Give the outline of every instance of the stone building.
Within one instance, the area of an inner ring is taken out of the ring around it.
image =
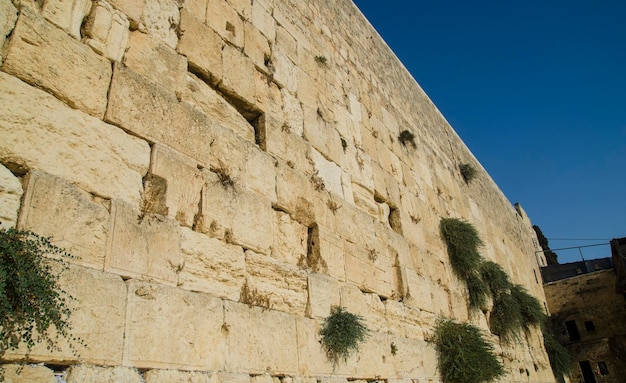
[[[27,354],[23,348],[3,354],[5,378],[15,382],[53,382],[53,374],[68,382],[230,382],[255,383],[440,382],[436,351],[428,339],[439,317],[478,325],[494,345],[507,371],[501,382],[554,382],[540,332],[536,327],[516,342],[501,345],[488,328],[489,309],[469,311],[467,287],[453,273],[439,226],[442,218],[458,218],[474,224],[484,244],[480,255],[501,265],[513,283],[522,285],[543,304],[545,300],[537,263],[534,230],[521,207],[514,208],[412,77],[350,0],[0,0],[0,217],[3,227],[26,229],[47,237],[77,257],[58,282],[73,296],[72,333],[86,342],[75,355],[64,343],[51,351],[38,344]],[[319,328],[335,305],[362,316],[371,332],[358,353],[336,367],[328,361],[320,343]],[[463,164],[477,171],[469,183],[459,170]]]
[[[626,374],[626,299],[622,292],[617,291],[617,280],[612,257],[600,259],[544,267],[541,272],[546,280],[544,287],[548,306],[556,329],[560,329],[560,339],[566,346],[573,359],[571,382],[600,383],[622,383]]]

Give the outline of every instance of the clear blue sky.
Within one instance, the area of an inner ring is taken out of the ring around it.
[[[610,238],[626,237],[626,0],[466,1],[462,0],[398,1],[354,0],[357,5],[425,91],[512,203],[519,202],[549,240],[552,249],[608,242]],[[609,245],[582,249],[583,256],[588,259],[610,256]],[[580,260],[579,250],[557,251],[561,263]]]

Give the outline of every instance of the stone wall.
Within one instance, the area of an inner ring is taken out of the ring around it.
[[[1,55],[0,80],[0,212],[3,227],[16,226],[50,237],[78,258],[59,281],[75,298],[74,333],[88,344],[76,357],[66,347],[51,351],[35,346],[27,360],[45,364],[25,367],[16,375],[17,365],[5,365],[7,376],[15,382],[53,382],[52,370],[64,370],[66,382],[221,382],[264,383],[374,381],[438,382],[436,351],[426,340],[439,315],[472,322],[487,330],[487,313],[468,312],[465,285],[452,274],[439,227],[441,217],[458,217],[474,224],[484,241],[483,256],[500,264],[510,276],[544,302],[538,271],[534,230],[522,209],[514,209],[440,113],[350,0],[231,0],[0,0]],[[319,341],[319,326],[335,304],[363,316],[371,331],[360,352],[336,368],[327,361]],[[539,331],[533,331],[516,345],[497,347],[509,372],[502,382],[553,382]],[[472,183],[465,182],[458,167],[466,162],[479,171]],[[5,359],[19,364],[26,360],[23,350],[6,354]],[[415,135],[413,142],[400,143],[399,136],[406,129]]]

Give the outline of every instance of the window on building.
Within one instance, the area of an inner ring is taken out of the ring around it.
[[[601,376],[605,376],[609,375],[609,372],[607,366],[605,362],[601,361],[602,362],[598,362],[598,369],[599,373]]]
[[[575,319],[570,321],[566,321],[565,323],[568,334],[571,341],[579,341],[580,339],[580,335],[576,325]]]
[[[589,332],[594,332],[596,329],[594,324],[593,321],[585,321],[584,323],[586,331]]]

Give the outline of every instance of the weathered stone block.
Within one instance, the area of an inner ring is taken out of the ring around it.
[[[155,144],[152,149],[151,163],[150,168],[150,174],[161,178],[166,181],[166,189],[157,194],[164,194],[165,204],[167,208],[169,217],[177,220],[181,225],[189,227],[193,225],[195,215],[198,213],[198,206],[201,196],[201,192],[206,180],[202,171],[197,168],[196,161],[182,154],[178,153],[159,144]]]
[[[128,277],[152,279],[167,284],[175,285],[178,279],[177,270],[181,267],[182,261],[179,251],[180,241],[180,228],[175,222],[162,216],[152,215],[143,215],[122,201],[114,200],[111,204],[111,223],[109,235],[107,241],[107,251],[105,261],[105,271],[109,271]]]
[[[298,348],[296,336],[296,317],[289,314],[257,307],[250,307],[244,304],[224,301],[224,323],[227,330],[227,338],[226,367],[227,371],[257,374],[267,373],[274,374],[295,374],[298,369]]]
[[[104,1],[98,1],[93,4],[92,11],[83,28],[84,34],[83,40],[97,52],[103,55],[110,60],[115,61],[120,61],[124,55],[128,40],[130,23],[124,13],[116,10],[108,3]]]
[[[222,51],[224,43],[218,34],[202,22],[205,20],[199,20],[185,8],[180,11],[181,18],[179,27],[182,34],[176,48],[179,53],[187,57],[189,66],[194,72],[202,75],[205,79],[213,84],[217,84],[222,78],[223,71],[222,62]]]
[[[316,273],[309,273],[308,280],[308,295],[307,316],[314,318],[324,318],[330,315],[331,308],[334,306],[340,306],[340,285],[337,279],[324,274]]]
[[[298,265],[306,259],[307,253],[308,228],[294,220],[286,213],[279,211],[274,211],[274,224],[275,232],[271,255],[279,261],[292,265]]]
[[[195,232],[187,228],[182,228],[181,249],[183,267],[179,274],[178,285],[183,289],[208,293],[214,296],[235,301],[239,301],[241,290],[245,281],[246,262],[243,249],[238,246],[227,244],[217,239],[207,237],[205,234]]]
[[[221,91],[227,94],[231,97],[244,100],[248,104],[254,105],[255,93],[255,81],[256,71],[251,60],[238,49],[227,44],[222,51],[223,58],[222,81],[219,85]]]
[[[132,28],[137,30],[145,6],[146,0],[108,0],[110,4],[114,6],[117,9],[121,11],[130,19]]]
[[[273,126],[266,130],[266,151],[274,157],[282,160],[284,165],[302,174],[313,174],[314,170],[312,163],[309,160],[310,147],[306,141],[301,137],[291,133],[279,127]]]
[[[304,315],[307,302],[307,273],[296,266],[283,263],[271,257],[257,254],[249,250],[245,254],[246,269],[248,289],[268,298],[270,309],[291,313],[295,315]]]
[[[128,284],[128,309],[126,325],[124,352],[124,365],[140,368],[160,368],[205,371],[224,369],[227,352],[223,331],[224,319],[224,309],[221,300],[205,294],[189,292],[180,289],[130,280]]]
[[[97,383],[114,382],[137,383],[142,383],[144,382],[138,369],[119,366],[107,367],[88,365],[73,365],[69,370],[66,380],[67,383],[81,383],[86,382]]]
[[[398,274],[394,259],[371,248],[365,248],[350,242],[346,242],[345,267],[346,279],[355,284],[363,291],[373,292],[385,298],[394,298],[400,295],[399,287]]]
[[[311,231],[312,238],[310,243],[311,249],[307,259],[307,265],[315,272],[324,273],[334,277],[343,282],[346,277],[346,272],[345,255],[346,257],[345,242],[335,232],[323,226],[317,225]]]
[[[146,142],[127,134],[119,128],[104,123],[83,113],[68,108],[49,94],[29,86],[15,78],[0,72],[0,115],[0,162],[25,170],[30,169],[40,169],[64,178],[79,185],[84,189],[106,198],[119,198],[139,205],[142,177],[147,172],[149,163],[149,147]]]
[[[243,182],[246,188],[256,193],[258,193],[269,199],[273,205],[277,201],[276,188],[276,162],[274,158],[261,149],[256,145],[247,142],[244,146],[246,150],[246,158],[243,178]]]
[[[281,88],[283,87],[291,92],[295,92],[298,88],[297,81],[297,74],[295,65],[286,55],[279,51],[274,51],[272,55],[271,60],[273,67],[273,79]]]
[[[267,39],[254,25],[248,22],[243,22],[244,34],[244,52],[252,61],[257,68],[263,72],[267,72],[266,60],[271,56],[271,49]]]
[[[73,346],[79,355],[73,352],[69,345],[68,340],[62,338],[56,343],[59,349],[48,350],[45,343],[36,344],[28,354],[28,360],[34,360],[51,364],[60,364],[79,360],[83,363],[116,365],[121,363],[124,334],[124,328],[126,305],[126,285],[118,276],[74,265],[70,265],[68,269],[62,272],[58,280],[58,286],[75,299],[70,300],[68,304],[72,313],[69,319],[71,330],[69,334],[84,341],[85,347],[73,341]],[[26,350],[22,345],[17,351],[8,352],[3,356],[8,360],[25,360]]]
[[[12,174],[10,170],[0,164],[0,228],[6,229],[10,227],[15,227],[17,220],[20,207],[23,190],[20,180]]]
[[[214,237],[222,238],[229,242],[236,244],[263,254],[269,254],[273,240],[273,216],[271,202],[264,197],[249,191],[237,185],[231,186],[222,182],[217,174],[211,174],[203,193],[201,214],[202,218],[202,231]]]
[[[253,1],[251,9],[251,22],[267,37],[269,41],[274,42],[276,31],[275,33],[276,24],[271,14],[271,10],[267,8],[267,6],[262,3],[258,1]]]
[[[151,141],[169,146],[195,159],[201,165],[208,166],[209,162],[210,145],[212,136],[211,129],[212,122],[189,104],[179,102],[174,94],[166,91],[156,84],[145,79],[123,65],[116,62],[110,93],[108,109],[106,115],[106,120]]]
[[[343,155],[343,150],[341,144],[341,138],[339,134],[331,125],[318,115],[318,112],[307,107],[304,107],[304,126],[303,130],[304,138],[326,158],[336,163],[340,162]]]
[[[104,260],[109,220],[109,214],[107,208],[95,201],[92,196],[64,180],[40,171],[31,171],[25,180],[26,188],[23,206],[20,216],[19,228],[31,230],[40,235],[52,238],[55,245],[64,249],[77,258],[74,262],[85,266],[102,270],[104,266]]]
[[[6,383],[57,383],[57,381],[52,370],[44,366],[33,365],[4,364],[0,366],[3,370],[3,381]]]
[[[11,32],[15,26],[18,16],[18,12],[14,5],[9,1],[2,1],[0,4],[0,47],[3,47],[7,37]],[[0,49],[0,64],[3,57],[3,53]]]
[[[251,376],[245,373],[235,373],[219,372],[212,376],[211,383],[251,383]]]
[[[148,34],[157,38],[172,48],[176,48],[178,41],[178,31],[180,20],[180,12],[178,6],[178,1],[174,0],[151,0],[145,2],[141,19],[143,26]]]
[[[304,119],[302,107],[298,99],[291,93],[286,89],[282,89],[281,93],[283,101],[283,109],[285,125],[289,130],[289,132],[299,136],[303,136],[303,129]]]
[[[84,19],[89,13],[92,5],[89,0],[44,0],[41,14],[48,20],[60,28],[67,32],[73,37],[77,39],[81,39],[81,25]]]
[[[276,41],[275,45],[276,49],[284,54],[294,63],[298,63],[298,57],[297,48],[298,44],[295,38],[291,35],[287,29],[280,25],[276,26]]]
[[[343,199],[342,176],[341,169],[333,162],[327,160],[316,150],[312,148],[310,155],[311,160],[313,163],[316,170],[316,175],[323,180],[325,189]]]
[[[208,0],[185,0],[182,4],[182,9],[185,9],[187,11],[201,22],[203,23],[206,21],[207,5]]]
[[[144,375],[145,383],[215,383],[216,379],[211,373],[205,372],[191,372],[176,370],[153,370],[155,369],[147,371]]]
[[[218,33],[223,39],[240,48],[244,47],[244,29],[242,20],[234,8],[229,3],[224,0],[207,0],[206,24]]]
[[[135,31],[130,34],[127,50],[124,59],[124,63],[135,72],[161,85],[165,88],[174,93],[182,89],[185,84],[187,71],[187,63],[185,58],[177,53],[176,51],[155,38],[140,32]]]
[[[111,77],[111,67],[109,61],[98,55],[88,47],[69,36],[64,32],[48,23],[31,9],[27,7],[23,7],[12,35],[2,69],[8,73],[14,75],[35,86],[46,90],[73,107],[84,111],[96,117],[102,117],[106,108],[107,98],[107,92]]]
[[[181,99],[199,108],[204,114],[224,127],[233,131],[249,142],[255,143],[255,132],[252,126],[238,111],[215,91],[204,82],[192,74],[188,74],[186,80],[186,85],[183,89],[180,94]]]

